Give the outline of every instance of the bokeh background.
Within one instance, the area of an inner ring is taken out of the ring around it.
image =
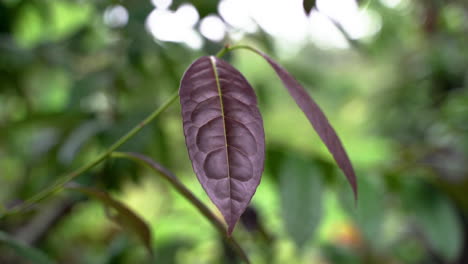
[[[216,53],[225,44],[248,44],[267,52],[294,74],[324,110],[340,136],[356,169],[359,182],[359,201],[355,204],[348,184],[303,114],[298,109],[268,65],[259,57],[247,51],[235,51],[225,57],[243,73],[257,92],[265,126],[267,153],[263,178],[249,209],[233,234],[255,263],[468,263],[468,3],[464,0],[318,0],[312,12],[306,16],[301,0],[173,0],[0,0],[0,203],[4,209],[21,202],[54,182],[59,176],[92,160],[176,91],[183,72],[197,57]],[[157,263],[235,263],[239,262],[210,223],[160,177],[137,163],[110,159],[78,178],[77,182],[103,190],[130,207],[150,225]],[[59,263],[147,263],[147,253],[137,237],[109,220],[99,202],[71,191],[64,191],[26,213],[0,219],[0,230],[15,239],[40,250]],[[119,150],[144,153],[173,171],[188,187],[219,216],[194,176],[184,143],[179,102],[177,102]],[[0,263],[33,263],[2,241],[0,245]]]

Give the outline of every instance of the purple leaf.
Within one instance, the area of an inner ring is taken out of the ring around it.
[[[257,50],[253,50],[265,58],[275,71],[297,104],[304,113],[334,158],[338,165],[344,173],[352,187],[356,201],[357,199],[357,189],[356,178],[354,170],[346,152],[340,140],[335,131],[322,111],[312,98],[308,94],[298,81],[281,66],[276,62],[265,54]]]
[[[192,165],[198,179],[210,198],[222,213],[228,226],[228,234],[231,234],[240,216],[245,210],[257,188],[263,171],[265,150],[263,122],[257,106],[256,96],[252,88],[243,76],[227,62],[212,56],[199,58],[186,71],[182,79],[179,93],[181,102],[184,131],[187,146]]]

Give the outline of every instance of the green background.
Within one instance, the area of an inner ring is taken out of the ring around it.
[[[320,49],[311,42],[292,55],[278,48],[275,38],[262,31],[246,35],[239,43],[252,45],[270,54],[298,79],[323,109],[340,136],[357,172],[359,184],[359,200],[355,206],[350,188],[328,152],[267,63],[253,53],[241,50],[230,53],[225,58],[241,71],[256,90],[265,128],[267,153],[262,181],[252,201],[251,211],[236,228],[234,236],[255,263],[468,263],[468,31],[468,3],[463,0],[407,0],[398,8],[390,8],[375,0],[360,1],[361,7],[380,14],[382,27],[374,36],[351,41],[349,49]],[[9,208],[49,186],[61,175],[89,162],[161,104],[177,89],[183,72],[197,57],[216,53],[225,44],[207,41],[199,51],[181,44],[154,40],[145,28],[146,17],[154,8],[149,0],[116,1],[104,0],[0,0],[0,207]],[[110,221],[99,202],[72,191],[64,191],[25,213],[9,216],[0,220],[0,230],[14,240],[0,238],[0,263],[40,263],[44,256],[17,250],[17,241],[39,250],[58,263],[148,263],[145,248],[136,237]],[[189,203],[153,172],[136,163],[111,158],[78,178],[77,182],[103,190],[130,207],[150,225],[156,263],[235,263],[239,261],[210,223]],[[144,153],[173,171],[189,189],[220,217],[193,174],[184,142],[179,102],[177,102],[119,150]],[[107,26],[102,19],[105,9],[116,4],[124,6],[129,14],[129,23],[120,27]],[[218,1],[193,1],[201,16],[217,12]]]

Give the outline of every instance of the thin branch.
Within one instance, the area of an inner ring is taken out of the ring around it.
[[[143,128],[157,117],[163,112],[175,101],[178,96],[178,91],[177,91],[169,97],[160,107],[155,110],[147,117],[133,128],[126,134],[119,139],[104,152],[91,162],[72,172],[61,177],[50,186],[46,188],[23,203],[0,214],[0,219],[7,215],[10,215],[22,212],[30,208],[35,204],[56,193],[63,189],[64,185],[103,161],[114,151],[125,143]]]

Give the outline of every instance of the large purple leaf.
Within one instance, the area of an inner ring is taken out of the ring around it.
[[[184,131],[186,143],[193,168],[201,184],[214,204],[218,207],[225,219],[228,226],[228,234],[231,234],[235,225],[249,203],[260,181],[263,170],[265,149],[263,122],[258,108],[255,94],[252,88],[243,76],[227,62],[212,56],[199,58],[186,71],[182,79],[179,93],[181,102]]]
[[[340,140],[335,131],[322,111],[313,99],[309,95],[296,79],[281,66],[267,55],[257,50],[253,50],[265,58],[275,71],[293,98],[309,120],[312,125],[324,143],[347,178],[352,187],[354,194],[356,200],[357,198],[357,188],[355,172],[347,154]]]

